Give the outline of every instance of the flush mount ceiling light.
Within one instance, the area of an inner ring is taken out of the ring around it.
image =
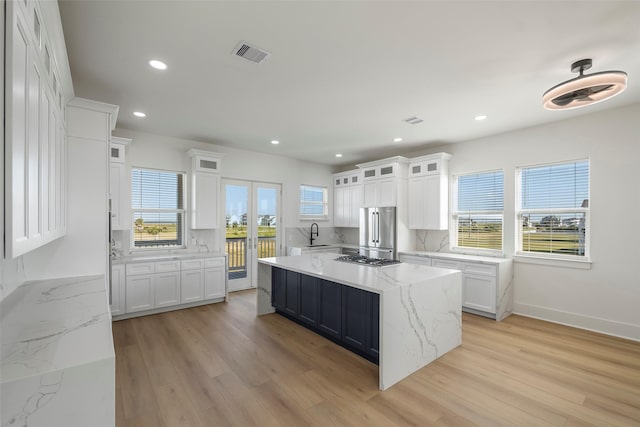
[[[588,75],[584,75],[584,71],[590,69],[592,65],[592,59],[585,59],[572,63],[570,71],[579,73],[578,77],[564,82],[553,87],[544,93],[543,98],[543,104],[545,109],[552,110],[564,110],[582,107],[603,101],[612,97],[620,93],[626,89],[627,79],[627,73],[620,71],[609,71],[593,73]]]
[[[133,115],[137,117],[142,118],[146,117],[146,114],[142,112],[136,111],[137,112],[133,112]]]
[[[150,66],[156,69],[161,70],[165,70],[167,69],[167,65],[163,62],[158,60],[150,60],[149,63]]]

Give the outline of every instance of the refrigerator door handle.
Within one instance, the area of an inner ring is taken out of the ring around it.
[[[373,241],[377,243],[380,242],[380,214],[379,212],[375,212],[373,213],[375,220],[375,233],[373,236]]]

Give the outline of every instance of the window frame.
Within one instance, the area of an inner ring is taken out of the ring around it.
[[[299,197],[299,220],[304,221],[316,220],[325,221],[329,219],[329,199],[328,188],[327,186],[306,184],[300,184],[298,193]],[[322,202],[315,202],[307,201],[303,200],[301,194],[304,187],[322,190],[323,194],[323,198]],[[319,205],[323,207],[323,214],[320,215],[316,214],[304,214],[302,213],[304,205]]]
[[[187,247],[186,237],[186,231],[187,209],[184,207],[187,206],[187,187],[186,189],[187,174],[183,171],[179,171],[164,169],[160,169],[136,166],[132,166],[130,170],[129,181],[131,190],[130,203],[131,201],[130,232],[130,248],[132,252],[143,251],[162,251],[179,249],[183,249]],[[176,176],[180,175],[182,182],[180,190],[182,194],[182,209],[144,208],[137,209],[133,207],[133,174],[135,170],[175,174]],[[137,213],[176,213],[182,215],[181,221],[181,226],[176,228],[179,244],[173,245],[168,244],[167,241],[159,241],[166,242],[162,245],[157,244],[155,245],[150,244],[148,245],[136,246],[135,235],[135,217]]]
[[[504,256],[505,238],[505,229],[504,200],[505,190],[504,181],[505,173],[503,169],[494,169],[488,170],[461,173],[452,175],[453,181],[452,188],[450,224],[450,249],[452,252],[465,253],[469,253],[492,256]],[[458,211],[458,178],[465,176],[479,175],[496,173],[501,171],[503,179],[502,191],[503,201],[503,210],[463,211]],[[501,215],[501,249],[493,249],[468,246],[458,246],[458,220],[461,215]]]
[[[591,240],[591,217],[590,213],[591,199],[591,163],[589,158],[581,158],[576,159],[517,166],[515,172],[515,210],[514,217],[515,221],[514,228],[515,231],[514,236],[515,243],[514,252],[514,257],[522,261],[531,260],[531,262],[542,261],[552,261],[590,264],[591,260],[590,242]],[[522,209],[522,174],[523,170],[537,168],[582,163],[587,162],[588,175],[587,186],[588,184],[587,196],[588,206],[576,208],[546,208]],[[584,227],[584,255],[563,254],[543,252],[523,251],[523,244],[522,221],[523,215],[548,214],[552,215],[573,214],[584,214],[585,218]]]

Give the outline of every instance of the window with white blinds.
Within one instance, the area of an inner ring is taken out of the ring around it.
[[[300,215],[301,219],[324,219],[328,218],[328,201],[327,188],[325,187],[302,185],[300,187]]]
[[[132,232],[134,248],[184,247],[184,174],[176,172],[132,168],[131,180],[132,210],[133,215]]]
[[[503,246],[504,190],[504,171],[492,171],[487,172],[456,176],[454,181],[453,204],[452,248],[465,249],[471,248],[490,251],[502,251]]]
[[[588,160],[518,168],[518,198],[517,207],[518,253],[526,255],[541,255],[560,258],[588,257],[589,225],[589,199],[590,177]]]

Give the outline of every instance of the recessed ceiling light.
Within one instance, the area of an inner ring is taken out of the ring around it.
[[[398,137],[397,137],[393,139],[393,142],[401,142],[402,140],[402,138]]]
[[[335,157],[339,158],[343,156],[342,154],[335,154]]]
[[[271,144],[276,145],[278,145],[280,142],[277,140],[273,140],[272,139]]]
[[[146,117],[146,114],[142,112],[138,111],[134,111],[136,112],[133,112],[133,115],[137,117],[144,118],[142,117]]]
[[[149,63],[150,66],[156,69],[161,70],[165,70],[167,69],[167,65],[163,62],[158,60],[150,60]]]
[[[488,117],[485,115],[479,115],[475,117],[476,122],[477,121],[481,121],[486,119]]]

